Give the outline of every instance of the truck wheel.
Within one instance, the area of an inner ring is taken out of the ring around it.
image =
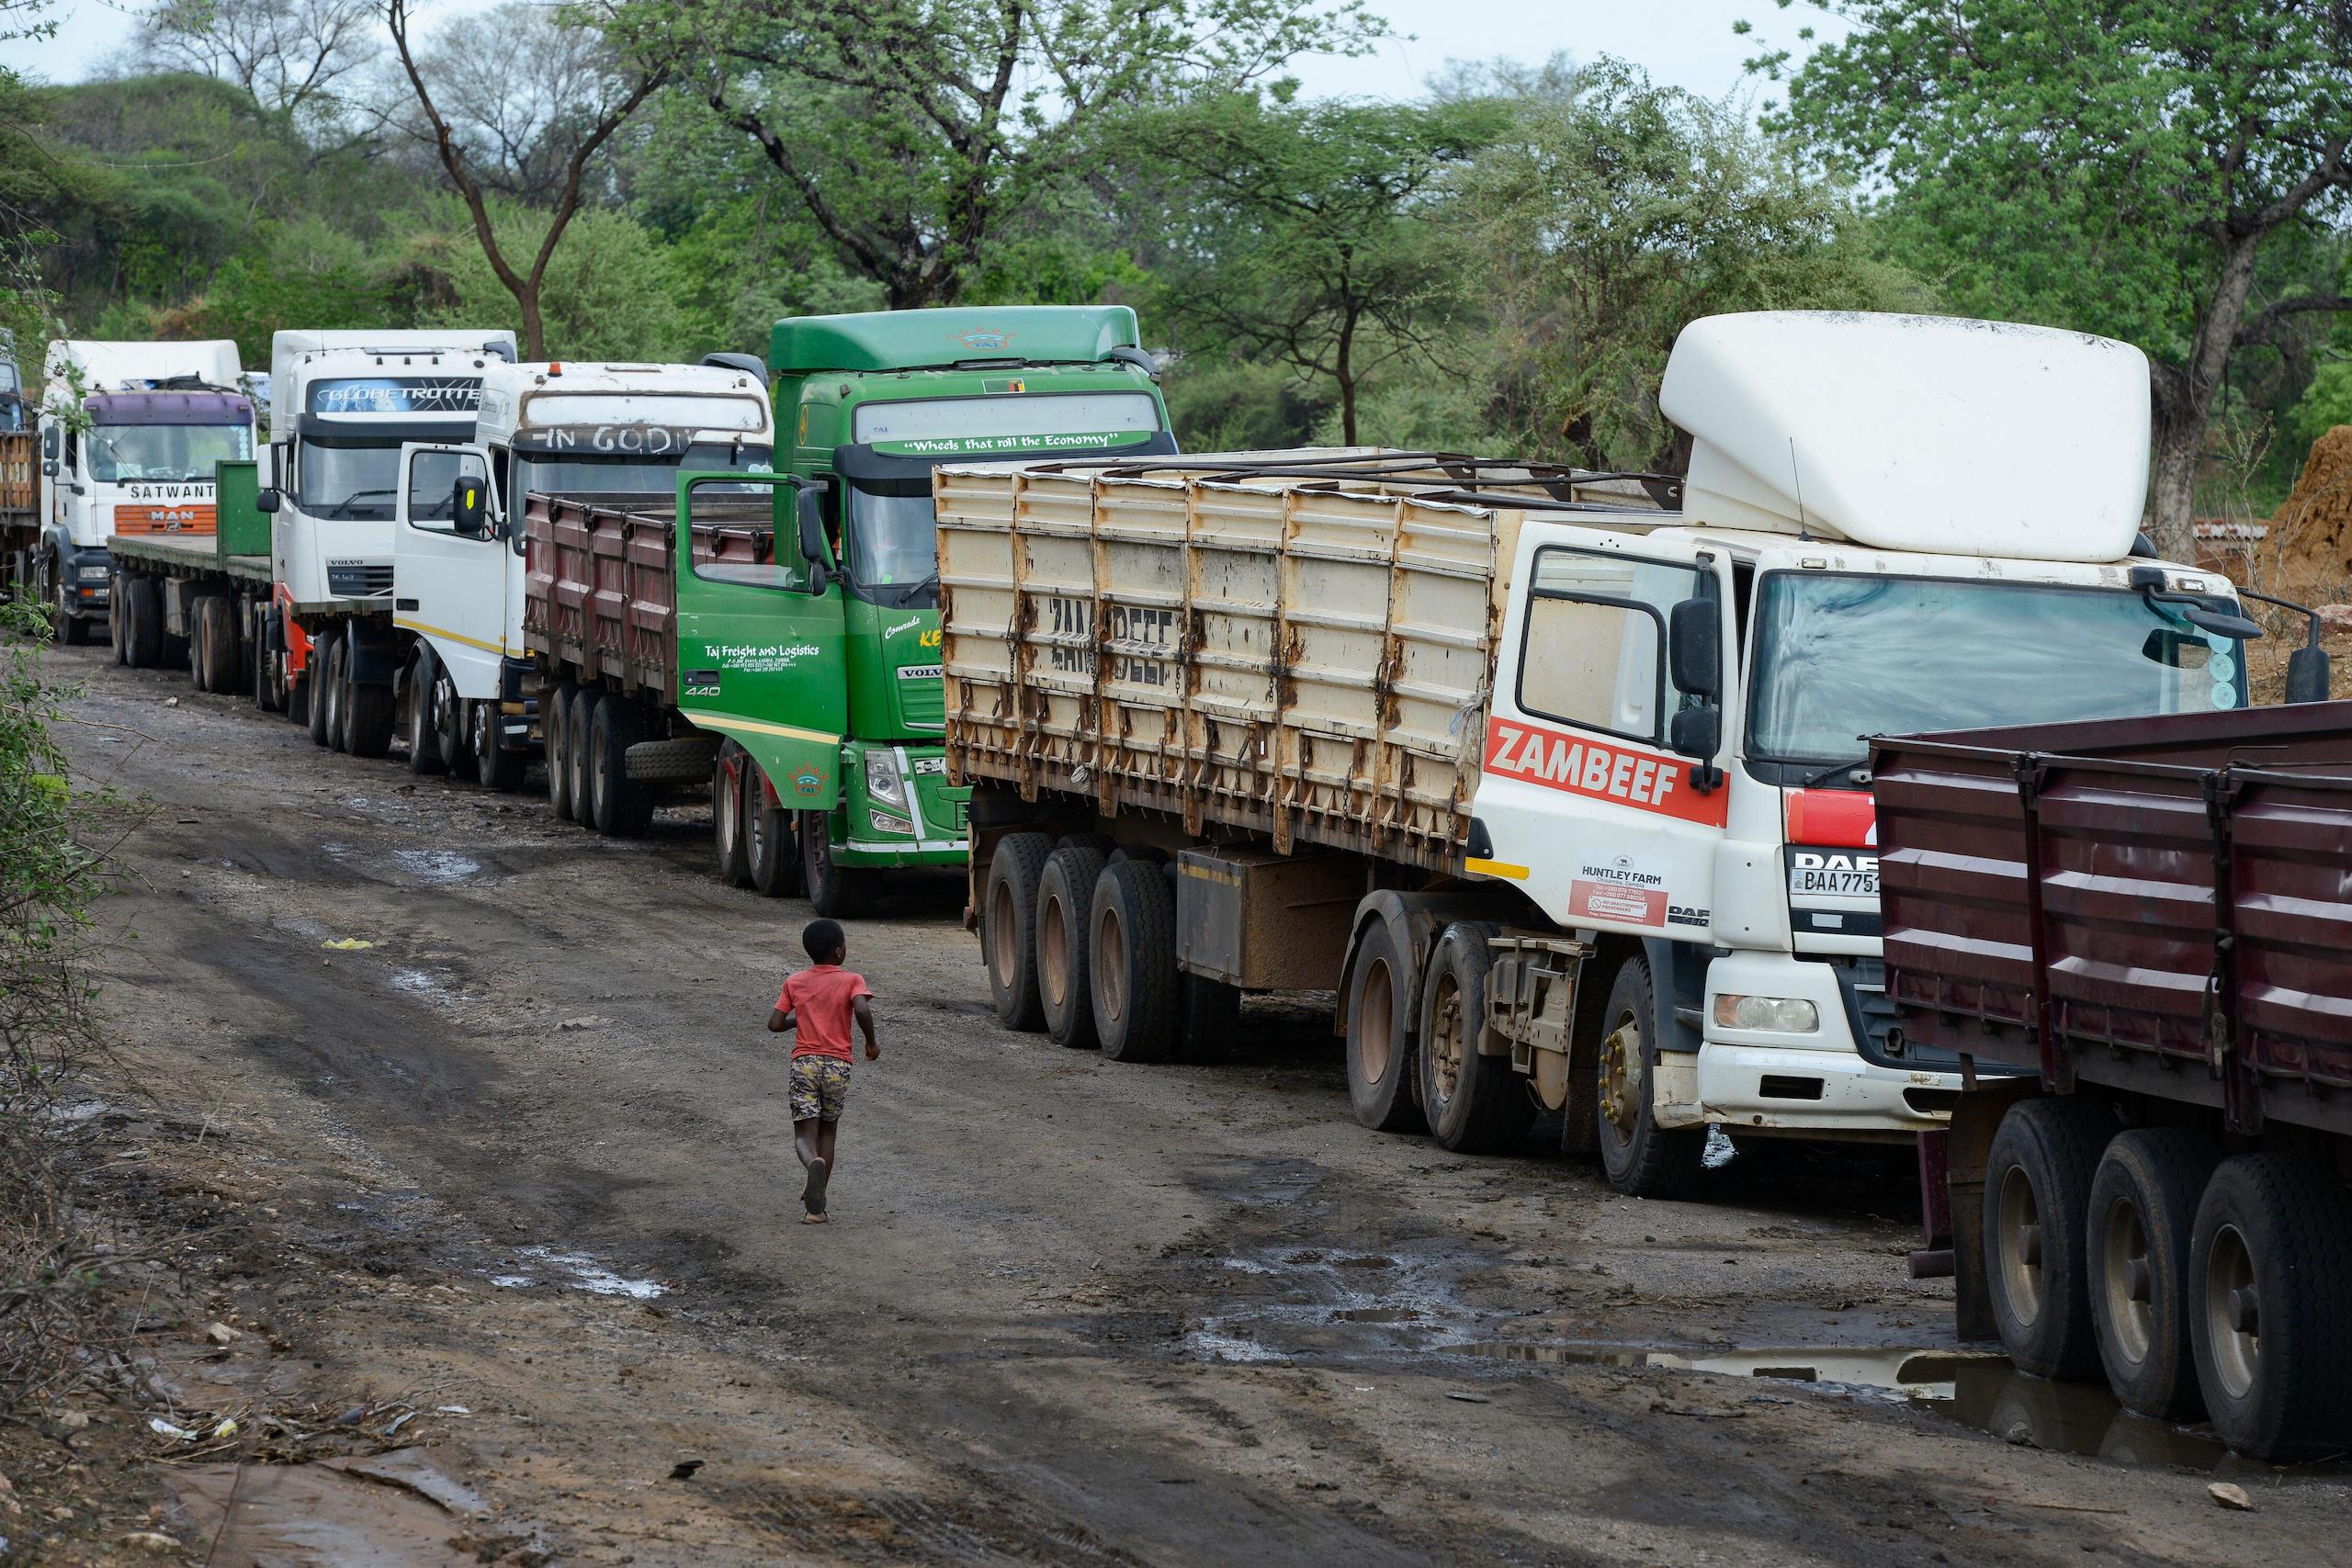
[[[1046,1034],[1057,1044],[1073,1049],[1091,1049],[1099,1043],[1092,1011],[1086,935],[1092,892],[1105,862],[1102,851],[1066,842],[1048,854],[1040,874],[1034,924],[1035,972]]]
[[[154,578],[140,575],[128,579],[126,601],[127,617],[126,638],[130,666],[144,669],[156,667],[162,660],[163,649],[160,584]]]
[[[1408,968],[1385,920],[1375,919],[1357,944],[1345,1000],[1347,1075],[1353,1114],[1363,1126],[1380,1131],[1401,1131],[1418,1120],[1414,1040],[1414,1014]]]
[[[125,592],[128,580],[120,571],[114,571],[109,577],[108,612],[109,639],[116,663],[119,666],[128,666],[129,659]]]
[[[420,776],[442,773],[443,767],[437,738],[432,727],[432,698],[435,682],[435,663],[422,649],[408,667],[405,682],[407,694],[405,731],[410,772]]]
[[[2087,1207],[2090,1307],[2098,1348],[2111,1390],[2125,1408],[2163,1420],[2192,1419],[2202,1415],[2188,1328],[2190,1295],[2187,1284],[2191,1234],[2201,1192],[2220,1154],[2210,1139],[2188,1128],[2126,1130],[2109,1142],[2091,1183]]]
[[[201,638],[198,660],[203,671],[201,685],[206,692],[226,694],[238,690],[238,644],[232,599],[213,593],[198,600],[196,624]]]
[[[250,661],[253,679],[252,694],[255,708],[266,713],[277,711],[282,705],[279,657],[269,650],[267,644],[267,614],[266,610],[255,611]]]
[[[833,858],[830,840],[830,812],[808,811],[797,814],[801,873],[807,897],[815,913],[827,919],[854,915],[868,891],[869,873],[840,866]]]
[[[652,813],[652,790],[627,778],[626,751],[645,736],[642,711],[634,701],[611,693],[596,705],[591,721],[588,755],[591,815],[597,832],[613,837],[642,836],[650,825]]]
[[[1492,926],[1457,921],[1447,926],[1436,947],[1422,984],[1419,1012],[1419,1094],[1431,1137],[1451,1152],[1487,1155],[1514,1148],[1524,1142],[1535,1111],[1525,1080],[1511,1068],[1509,1058],[1481,1055],[1477,1045],[1485,1025]]]
[[[572,819],[571,754],[571,711],[579,692],[575,683],[566,680],[557,684],[543,700],[542,709],[548,800],[554,817],[560,820]]]
[[[528,765],[522,754],[503,745],[503,715],[499,701],[487,699],[468,704],[471,716],[471,746],[478,781],[483,787],[501,793],[511,793],[522,788]]]
[[[205,642],[206,629],[199,613],[191,615],[191,635],[189,640],[188,672],[192,688],[198,693],[209,693],[209,665]]]
[[[749,884],[766,897],[797,897],[803,889],[802,846],[798,836],[802,818],[774,801],[763,770],[746,755],[740,782],[742,836]]]
[[[1180,972],[1176,964],[1175,903],[1166,876],[1157,862],[1130,858],[1104,867],[1094,886],[1089,910],[1088,965],[1093,1017],[1103,1056],[1124,1062],[1165,1062],[1172,1054],[1181,1020]]]
[[[1238,987],[1226,982],[1190,973],[1179,973],[1181,1022],[1170,1060],[1191,1065],[1225,1061],[1233,1055],[1240,1024],[1242,994]]]
[[[465,702],[458,694],[447,666],[436,661],[428,701],[428,716],[434,736],[434,744],[445,770],[456,775],[473,772],[470,729],[466,721]]]
[[[1596,1066],[1598,1143],[1604,1173],[1614,1190],[1630,1196],[1664,1199],[1684,1196],[1695,1185],[1702,1167],[1707,1132],[1703,1126],[1668,1129],[1657,1123],[1653,1077],[1655,1063],[1650,1043],[1656,1016],[1652,977],[1645,959],[1630,957],[1618,969],[1605,1007]]]
[[[356,679],[355,671],[357,661],[350,637],[338,639],[344,733],[338,745],[352,756],[369,760],[388,757],[396,727],[395,693],[390,684],[362,683]]]
[[[88,619],[74,615],[71,607],[71,597],[74,585],[61,563],[54,602],[54,618],[58,640],[69,646],[85,646],[88,641],[90,630]]]
[[[2042,1377],[2078,1379],[2096,1373],[2100,1363],[2089,1305],[2088,1240],[2089,1191],[2111,1123],[2100,1107],[2070,1100],[2035,1099],[2013,1106],[2004,1116],[1991,1145],[1984,1184],[1983,1225],[1988,1292],[2005,1349],[2019,1370]]]
[[[1043,833],[1025,831],[1007,835],[997,843],[991,854],[981,899],[980,933],[997,1018],[1004,1027],[1028,1033],[1042,1030],[1046,1021],[1039,995],[1035,932],[1039,883],[1052,845]]]
[[[570,709],[567,751],[568,786],[572,820],[584,827],[594,827],[590,795],[590,739],[595,709],[608,699],[602,688],[582,686],[576,693]]]
[[[330,749],[335,748],[341,729],[340,717],[339,666],[335,656],[341,638],[331,629],[311,642],[310,658],[311,731],[314,741]]]
[[[2191,1336],[2198,1379],[2215,1428],[2233,1450],[2267,1461],[2291,1461],[2352,1448],[2352,1409],[2343,1393],[2352,1383],[2352,1197],[2341,1178],[2316,1161],[2267,1152],[2236,1156],[2218,1164],[2199,1206],[2190,1243]]]
[[[748,755],[736,741],[724,740],[711,766],[713,835],[718,877],[725,885],[741,888],[752,886],[746,826],[745,788],[750,763]]]

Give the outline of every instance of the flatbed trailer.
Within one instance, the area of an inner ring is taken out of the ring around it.
[[[2231,1448],[2266,1461],[2314,1457],[2352,1448],[2352,702],[1880,739],[1873,745],[1887,998],[1906,1038],[1958,1053],[1967,1069],[1951,1125],[1949,1177],[1961,1337],[2000,1339],[2015,1363],[2040,1376],[2106,1379],[2126,1408],[2165,1420],[2208,1415]]]
[[[216,521],[212,530],[112,536],[106,543],[112,561],[110,631],[118,662],[136,667],[187,665],[198,690],[250,695],[264,711],[287,711],[289,700],[282,674],[285,618],[272,604],[277,578],[270,519],[254,505],[260,487],[256,462],[223,461],[215,466]],[[359,615],[380,613],[358,600],[297,607],[318,614]],[[308,716],[298,704],[290,716],[302,723]]]

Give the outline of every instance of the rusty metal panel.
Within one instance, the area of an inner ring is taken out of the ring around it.
[[[2352,704],[2334,704],[1881,739],[1873,744],[1888,989],[1914,1039],[2041,1073],[2062,1089],[2078,1077],[2222,1109],[2232,1125],[2251,1132],[2269,1119],[2352,1131]]]
[[[674,699],[675,582],[672,558],[673,525],[668,518],[582,499],[533,494],[525,501],[526,593],[523,626],[527,649],[590,681],[610,681],[667,705]]]
[[[1261,849],[1198,847],[1179,854],[1177,891],[1179,955],[1187,969],[1252,991],[1325,988],[1344,964],[1354,910],[1366,890],[1362,863],[1340,855],[1283,856]]]

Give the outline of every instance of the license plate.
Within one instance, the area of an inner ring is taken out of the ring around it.
[[[1790,892],[1792,897],[1857,897],[1876,898],[1880,893],[1876,870],[1799,868],[1790,869]]]

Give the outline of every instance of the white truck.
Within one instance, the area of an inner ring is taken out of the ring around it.
[[[1620,1191],[1662,1197],[1689,1190],[1712,1125],[1733,1135],[1898,1141],[1945,1125],[1962,1085],[1956,1056],[1905,1040],[1883,993],[1866,735],[2231,706],[2246,700],[2243,666],[2178,618],[2180,603],[2235,621],[2231,584],[2196,568],[2153,561],[2138,532],[2148,459],[2147,365],[2136,348],[2073,333],[1942,318],[1763,312],[1693,321],[1673,349],[1660,405],[1695,444],[1680,483],[1422,454],[1308,453],[940,468],[936,479],[951,778],[972,784],[973,904],[1000,1018],[1129,1060],[1182,1055],[1230,1038],[1240,991],[1335,987],[1353,1111],[1369,1127],[1423,1126],[1449,1149],[1495,1150],[1522,1143],[1538,1106],[1563,1111],[1566,1146],[1597,1154]]]
[[[524,498],[533,492],[584,499],[670,497],[681,469],[769,470],[775,434],[763,367],[752,357],[721,355],[698,366],[571,362],[491,364],[481,373],[479,412],[471,441],[404,444],[401,449],[392,559],[393,627],[401,634],[409,764],[418,773],[467,768],[488,788],[518,788],[537,739],[539,676],[524,645]]]
[[[54,340],[47,347],[38,423],[41,479],[37,527],[12,540],[11,577],[50,609],[61,641],[86,643],[95,622],[107,615],[112,566],[106,541],[112,536],[210,534],[215,522],[214,463],[252,458],[256,435],[252,404],[241,390],[237,346],[226,340],[182,343]]]
[[[272,339],[270,462],[257,505],[272,518],[273,611],[263,634],[269,684],[318,743],[362,756],[385,756],[395,733],[399,644],[392,626],[393,547],[401,448],[404,443],[465,441],[472,435],[481,376],[491,365],[514,361],[516,344],[512,331],[430,330],[278,331]]]

